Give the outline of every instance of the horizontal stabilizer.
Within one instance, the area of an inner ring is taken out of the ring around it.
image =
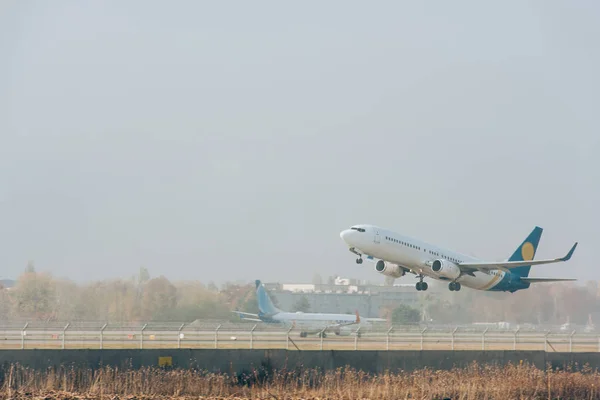
[[[564,281],[576,281],[576,279],[566,278],[538,278],[528,277],[526,278],[520,278],[521,281],[532,283],[557,282]]]

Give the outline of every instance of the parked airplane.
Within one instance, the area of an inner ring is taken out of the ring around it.
[[[348,314],[312,313],[295,312],[295,313],[282,311],[274,306],[268,294],[259,280],[255,280],[259,312],[255,314],[237,311],[233,311],[243,319],[253,321],[268,323],[282,324],[289,328],[291,327],[301,329],[300,336],[305,337],[310,333],[325,337],[327,332],[332,332],[338,335],[347,336],[357,331],[359,327],[369,328],[372,322],[385,322],[385,319],[375,318],[369,318],[361,319],[357,311],[356,315]]]
[[[349,250],[358,256],[357,263],[361,265],[363,255],[372,260],[376,260],[375,271],[397,279],[409,272],[416,274],[420,281],[415,285],[418,291],[427,290],[428,286],[423,280],[425,276],[440,280],[449,281],[449,290],[458,292],[462,285],[475,289],[482,290],[515,292],[529,287],[531,283],[562,281],[571,281],[576,279],[532,278],[528,277],[531,266],[568,261],[576,250],[576,242],[566,256],[561,258],[533,261],[543,229],[537,226],[507,261],[495,262],[486,262],[452,251],[372,225],[356,225],[340,233],[342,240],[349,246]]]

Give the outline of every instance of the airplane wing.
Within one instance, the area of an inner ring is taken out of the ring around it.
[[[551,282],[568,281],[576,281],[576,279],[564,278],[566,279],[560,278],[529,278],[531,277],[523,278],[523,277],[519,279],[524,282],[535,283]]]
[[[249,313],[237,311],[231,311],[236,314],[242,319],[246,320],[260,322],[264,322],[259,318],[258,314]]]
[[[541,260],[519,261],[486,262],[469,262],[457,264],[462,269],[469,270],[473,269],[484,270],[493,270],[497,269],[504,270],[525,266],[529,266],[562,262],[568,261],[572,256],[576,248],[578,243],[576,242],[566,256],[560,258]]]
[[[356,316],[356,320],[342,323],[338,323],[329,325],[327,325],[325,329],[337,328],[339,327],[351,325],[358,324],[360,323],[361,319],[359,315],[358,311],[355,312]]]
[[[237,311],[231,311],[234,313],[240,316],[249,316],[258,318],[259,317],[258,314],[249,313],[245,312]]]
[[[371,322],[387,322],[387,319],[379,318],[364,318],[364,321]]]

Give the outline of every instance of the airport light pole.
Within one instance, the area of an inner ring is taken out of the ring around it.
[[[389,346],[390,334],[393,329],[393,325],[392,325],[387,332],[386,339],[386,350],[390,351],[389,350]]]
[[[516,350],[517,340],[517,336],[520,329],[521,328],[517,328],[514,334],[513,350]]]
[[[548,348],[547,350],[548,342],[548,337],[550,333],[550,331],[547,331],[544,336],[544,351],[547,352]]]

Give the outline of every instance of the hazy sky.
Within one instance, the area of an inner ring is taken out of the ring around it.
[[[2,1],[0,8],[0,276],[17,277],[31,259],[39,269],[79,281],[129,276],[145,265],[153,276],[220,282],[228,280],[310,281],[315,273],[384,281],[369,263],[357,266],[338,233],[356,223],[372,223],[492,261],[508,257],[536,224],[545,228],[537,257],[561,257],[576,240],[581,244],[570,263],[533,267],[531,275],[600,280],[600,266],[593,254],[599,243],[600,165],[600,4],[596,1],[409,2],[319,1],[298,2],[264,1],[101,1]],[[399,282],[415,282],[412,276]]]

